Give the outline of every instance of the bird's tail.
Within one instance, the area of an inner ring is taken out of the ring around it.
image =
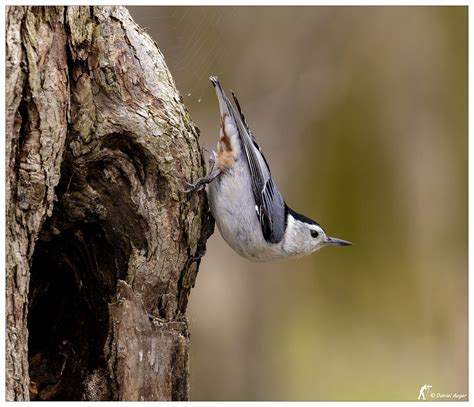
[[[240,137],[247,137],[251,139],[257,147],[260,150],[250,129],[247,123],[238,100],[234,93],[232,91],[232,95],[236,106],[237,106],[238,114],[236,112],[230,101],[225,94],[220,82],[216,76],[211,76],[210,79],[216,90],[217,95],[219,103],[221,118],[224,119],[225,113],[233,120],[233,124],[235,125],[239,132]]]
[[[234,116],[231,111],[232,107],[229,100],[226,95],[219,80],[216,76],[212,76],[209,78],[215,89],[218,100],[221,118],[224,118],[226,115],[230,117]]]

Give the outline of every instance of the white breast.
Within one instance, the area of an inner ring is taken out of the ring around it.
[[[261,261],[282,257],[280,244],[273,244],[265,241],[256,212],[254,199],[249,180],[248,168],[245,160],[238,159],[233,167],[222,174],[208,186],[208,195],[211,211],[221,234],[225,241],[238,253],[242,256],[252,260]]]

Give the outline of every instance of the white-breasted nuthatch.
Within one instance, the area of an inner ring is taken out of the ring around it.
[[[187,192],[200,189],[209,183],[208,195],[211,212],[224,239],[238,254],[251,260],[262,261],[305,256],[325,246],[332,245],[351,245],[350,242],[328,236],[322,227],[313,220],[290,209],[285,203],[272,178],[268,164],[248,126],[237,99],[232,92],[238,114],[225,94],[217,77],[209,77],[215,88],[219,104],[221,118],[219,139],[216,151],[211,154],[208,174],[193,184],[188,183]]]

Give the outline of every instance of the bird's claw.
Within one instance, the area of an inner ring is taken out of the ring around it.
[[[197,191],[199,191],[204,188],[205,185],[213,181],[221,172],[220,170],[214,170],[217,154],[213,150],[209,158],[209,171],[207,175],[203,177],[198,179],[195,183],[191,183],[186,181],[185,182],[188,187],[181,192],[187,193]]]
[[[204,184],[200,184],[199,180],[195,183],[191,183],[187,181],[185,181],[185,185],[186,184],[188,188],[182,190],[183,193],[189,193],[194,191],[198,191],[202,189],[203,185]]]

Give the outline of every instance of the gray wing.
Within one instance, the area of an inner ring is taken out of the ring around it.
[[[233,95],[239,113],[238,116],[229,100],[225,95],[219,82],[217,81],[216,85],[222,93],[222,97],[226,104],[229,112],[236,123],[239,135],[242,145],[249,167],[251,178],[252,189],[256,205],[256,212],[259,219],[264,238],[271,243],[277,243],[281,241],[284,235],[286,226],[285,211],[285,203],[272,178],[268,164],[261,150],[246,123],[245,118],[241,110],[237,98]]]
[[[238,109],[239,117],[236,121],[238,125],[239,134],[243,143],[253,182],[252,187],[257,207],[257,212],[265,239],[273,243],[277,243],[282,240],[286,228],[285,203],[279,191],[272,178],[269,166],[261,149],[257,143],[248,126],[235,93],[231,93]]]

